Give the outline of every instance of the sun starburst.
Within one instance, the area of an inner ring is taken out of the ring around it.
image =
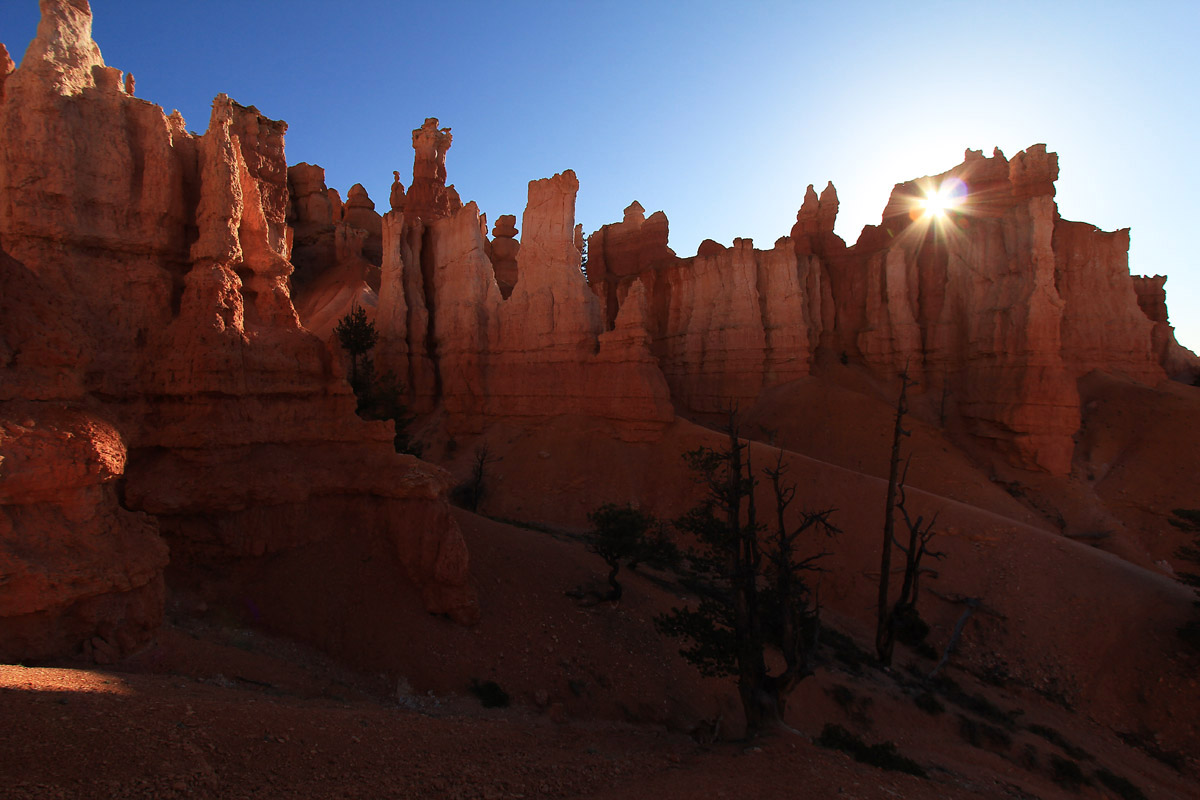
[[[949,213],[959,208],[966,199],[967,195],[967,186],[963,181],[957,178],[948,178],[935,189],[927,189],[923,198],[918,199],[917,204],[921,210],[922,216],[936,220],[944,219]]]

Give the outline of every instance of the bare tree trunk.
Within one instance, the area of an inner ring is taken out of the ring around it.
[[[877,611],[876,651],[879,661],[885,666],[890,666],[894,647],[894,631],[889,603],[889,582],[894,531],[894,518],[899,472],[899,467],[902,436],[906,435],[902,423],[907,410],[907,390],[909,383],[907,368],[901,374],[901,390],[897,403],[889,470],[889,479],[886,498]]]
[[[929,680],[934,678],[948,661],[958,643],[965,625],[970,617],[980,605],[980,600],[976,598],[967,598],[964,602],[966,606],[958,621],[938,663],[928,675]]]
[[[608,582],[611,588],[605,599],[608,602],[618,602],[621,598],[623,594],[623,586],[617,581],[617,577],[620,567],[620,561],[612,561],[608,562],[610,569],[608,577]]]

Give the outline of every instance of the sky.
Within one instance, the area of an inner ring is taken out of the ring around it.
[[[549,0],[545,2],[230,0],[92,0],[95,37],[108,64],[135,73],[138,96],[183,113],[191,130],[205,130],[212,98],[220,92],[288,124],[287,158],[325,166],[328,185],[343,193],[360,182],[383,211],[394,169],[407,186],[412,172],[411,131],[430,115],[454,130],[447,171],[464,201],[474,200],[493,223],[499,214],[522,215],[528,182],[574,168],[581,182],[576,215],[587,233],[621,218],[631,200],[668,215],[673,250],[688,257],[706,237],[726,244],[747,236],[765,249],[790,230],[807,185],[834,181],[841,204],[836,231],[852,244],[865,224],[878,224],[893,185],[960,164],[965,148],[1012,155],[1038,142],[1059,154],[1059,214],[1109,230],[1131,228],[1130,268],[1134,274],[1167,274],[1168,307],[1180,343],[1200,351],[1200,266],[1189,241],[1199,213],[1200,161],[1194,152],[1200,127],[1200,2],[854,2],[624,2]],[[0,0],[0,38],[18,63],[37,26],[37,0]]]

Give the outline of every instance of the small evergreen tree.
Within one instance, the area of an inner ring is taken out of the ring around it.
[[[350,382],[357,395],[362,387],[359,372],[359,359],[364,356],[377,344],[378,336],[374,323],[368,319],[364,309],[355,302],[348,314],[339,321],[334,331],[343,349],[347,350],[351,360]]]
[[[688,551],[683,579],[700,597],[693,607],[677,608],[655,620],[659,631],[688,642],[679,652],[706,676],[735,676],[746,721],[746,738],[755,737],[768,722],[781,722],[787,696],[808,673],[808,653],[815,646],[816,608],[803,574],[819,556],[797,562],[793,545],[801,532],[820,527],[830,534],[836,530],[828,520],[833,511],[803,512],[798,526],[788,526],[784,515],[796,489],[784,484],[781,460],[768,474],[776,491],[777,529],[773,538],[765,534],[766,527],[758,522],[754,491],[757,484],[746,444],[740,443],[732,412],[728,426],[729,446],[720,450],[703,447],[684,456],[708,491],[703,501],[674,523],[680,531],[694,538],[698,546]],[[769,645],[782,649],[786,668],[776,675],[767,671],[765,650]]]
[[[587,514],[592,526],[589,550],[601,557],[609,567],[608,581],[610,589],[604,600],[610,602],[618,602],[623,595],[623,587],[617,579],[622,564],[628,564],[631,569],[644,562],[660,568],[678,562],[678,551],[666,535],[662,525],[653,515],[627,505],[606,504]]]
[[[374,323],[368,320],[364,309],[355,304],[347,315],[340,320],[334,330],[340,344],[350,355],[351,365],[349,380],[357,401],[356,413],[365,419],[394,421],[395,433],[393,443],[397,452],[421,456],[423,448],[408,432],[408,425],[413,421],[402,399],[404,392],[401,382],[393,372],[389,371],[380,376],[376,375],[374,362],[369,354],[376,344],[378,336]]]

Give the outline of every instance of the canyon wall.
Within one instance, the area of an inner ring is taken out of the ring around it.
[[[635,204],[586,240],[574,217],[578,182],[571,170],[531,183],[524,215],[499,217],[494,227],[446,181],[452,132],[432,117],[412,132],[413,181],[406,191],[397,172],[383,215],[359,184],[342,199],[313,164],[285,165],[285,124],[219,95],[204,135],[189,134],[181,116],[133,96],[133,80],[105,63],[92,37],[86,0],[42,0],[42,23],[19,68],[0,51],[0,500],[0,639],[20,657],[73,649],[108,659],[139,645],[162,619],[164,565],[212,565],[264,556],[331,536],[383,536],[395,546],[397,569],[421,589],[427,608],[468,620],[476,615],[462,539],[445,509],[446,473],[392,450],[390,424],[359,421],[330,331],[352,305],[366,306],[379,331],[375,368],[398,376],[415,411],[439,411],[450,435],[478,433],[500,418],[535,424],[566,413],[601,419],[628,441],[654,440],[676,416],[750,406],[767,390],[837,360],[860,369],[886,388],[904,368],[942,416],[1018,467],[1067,474],[1080,421],[1079,378],[1103,370],[1145,384],[1197,371],[1196,357],[1173,342],[1162,279],[1129,276],[1127,231],[1108,232],[1059,218],[1054,200],[1058,157],[1039,144],[1008,158],[968,151],[961,166],[895,187],[878,226],[868,226],[852,247],[836,236],[837,191],[808,188],[792,231],[764,250],[741,238],[728,248],[707,240],[692,258],[679,258],[668,246],[668,218]],[[923,213],[922,197],[951,186],[960,202],[941,216]]]
[[[653,437],[674,418],[667,386],[649,350],[644,324],[645,302],[644,288],[621,319],[606,332],[600,306],[581,271],[573,209],[579,181],[569,172],[531,183],[520,246],[506,250],[488,245],[486,221],[472,202],[452,209],[421,206],[392,210],[383,218],[384,252],[376,323],[381,337],[375,353],[379,366],[405,378],[417,410],[428,410],[438,403],[445,409],[450,433],[479,433],[488,420],[499,418],[534,420],[560,414],[581,414],[608,420],[623,438],[633,441]],[[508,297],[503,292],[498,272],[514,276]]]
[[[208,567],[266,555],[327,537],[380,536],[393,543],[397,573],[418,585],[428,609],[469,621],[476,616],[464,543],[445,502],[448,476],[437,468],[392,452],[390,424],[359,421],[347,383],[322,341],[301,327],[290,297],[289,190],[284,148],[285,125],[218,95],[205,135],[189,134],[181,117],[133,96],[119,69],[107,66],[91,36],[91,12],[85,0],[43,0],[39,32],[15,72],[5,66],[0,125],[0,462],[0,659],[38,658],[70,651],[109,660],[144,643],[163,618],[163,567]]]
[[[819,195],[809,186],[793,229],[766,251],[741,238],[728,247],[706,240],[692,258],[679,258],[668,246],[668,218],[631,203],[621,220],[590,235],[586,274],[580,268],[581,234],[572,231],[576,182],[571,172],[533,183],[518,242],[514,217],[501,217],[488,241],[486,220],[473,205],[448,201],[444,184],[450,131],[431,119],[414,132],[414,188],[383,221],[382,287],[379,293],[380,361],[405,379],[417,410],[445,409],[450,431],[477,432],[492,418],[539,419],[570,412],[613,420],[626,438],[652,437],[676,413],[703,414],[752,405],[765,389],[806,376],[821,357],[864,366],[885,387],[905,368],[944,422],[954,418],[974,439],[1017,467],[1068,474],[1081,415],[1077,380],[1098,369],[1147,384],[1197,371],[1196,357],[1173,342],[1160,284],[1128,274],[1128,230],[1109,233],[1059,217],[1054,199],[1058,157],[1039,144],[1011,158],[968,150],[962,164],[944,173],[896,185],[878,226],[868,226],[850,248],[833,232],[840,201],[831,183]],[[955,195],[945,214],[926,214],[921,201],[944,186]]]

